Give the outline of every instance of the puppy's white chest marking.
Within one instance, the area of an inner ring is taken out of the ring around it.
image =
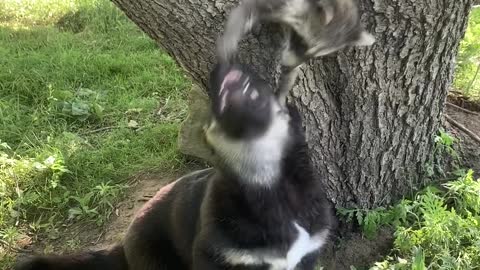
[[[298,235],[295,241],[291,246],[287,253],[287,258],[286,256],[287,264],[287,270],[293,270],[303,257],[316,250],[323,246],[326,241],[328,230],[324,230],[312,236],[302,227],[295,222],[294,221],[294,225],[298,232]]]
[[[224,257],[225,261],[232,265],[257,265],[270,264],[270,270],[294,270],[303,257],[321,248],[325,244],[329,232],[327,228],[312,236],[302,227],[295,222],[294,225],[298,233],[296,239],[292,244],[286,254],[286,256],[279,256],[274,250],[264,249],[247,250],[233,249],[227,249],[222,252]]]

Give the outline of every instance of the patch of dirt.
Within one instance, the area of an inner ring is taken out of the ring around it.
[[[39,241],[27,248],[27,252],[17,255],[22,257],[34,254],[65,254],[107,248],[121,241],[127,229],[137,210],[157,192],[163,186],[175,180],[184,173],[178,172],[178,173],[166,176],[155,173],[145,173],[134,177],[130,184],[132,185],[126,195],[124,200],[117,205],[115,212],[109,222],[104,227],[100,227],[95,224],[80,222],[61,228],[56,232],[50,232],[46,235],[39,236]],[[194,166],[193,170],[198,168]]]
[[[480,143],[475,140],[469,135],[448,121],[445,121],[445,126],[448,132],[450,133],[455,137],[460,140],[460,145],[459,150],[462,161],[462,166],[473,169],[476,173],[476,176],[480,176]],[[479,137],[480,137],[480,114],[476,114],[468,113],[458,108],[451,106],[446,106],[445,113],[449,116],[454,120],[462,125],[471,131]]]
[[[118,204],[115,216],[107,226],[100,240],[96,245],[96,248],[106,248],[113,244],[120,242],[123,238],[130,223],[133,219],[136,213],[149,199],[153,197],[158,190],[165,185],[175,180],[182,175],[174,175],[176,176],[161,177],[152,174],[143,177],[138,181],[136,186],[134,187],[125,200]]]
[[[373,262],[380,261],[392,250],[394,238],[393,230],[389,228],[380,228],[375,238],[371,239],[365,238],[362,233],[357,230],[353,230],[351,226],[343,225],[342,236],[329,243],[323,252],[322,258],[320,260],[321,265],[327,270],[350,270],[352,265],[357,269],[369,269]]]
[[[469,97],[464,95],[463,94],[462,92],[453,90],[454,91],[450,91],[448,98],[448,101],[456,105],[472,111],[476,111],[479,112],[480,110],[480,102],[477,100],[473,100]]]
[[[465,112],[457,108],[450,106],[446,106],[446,108],[445,113],[456,121],[464,126],[480,137],[480,113],[478,113],[478,114],[474,112],[470,113]]]

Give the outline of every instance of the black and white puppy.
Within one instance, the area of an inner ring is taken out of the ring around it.
[[[275,270],[314,269],[321,247],[326,243],[333,225],[332,209],[322,190],[322,185],[311,164],[299,114],[295,108],[282,106],[267,83],[243,66],[239,65],[219,66],[212,72],[210,92],[212,99],[213,120],[206,128],[206,139],[218,156],[219,162],[215,167],[191,173],[164,187],[139,211],[130,226],[123,243],[111,249],[70,256],[35,257],[18,264],[16,270],[78,270],[83,269],[168,270],[265,269]]]
[[[355,0],[243,0],[241,4],[232,10],[227,20],[224,33],[217,42],[217,54],[221,62],[230,62],[235,61],[239,42],[251,30],[253,26],[262,21],[269,21],[278,23],[284,26],[286,30],[285,44],[281,59],[282,73],[280,78],[278,94],[281,98],[279,100],[283,104],[289,91],[293,87],[300,66],[311,58],[323,56],[339,50],[347,46],[368,46],[373,44],[375,39],[372,35],[365,31],[360,21],[360,15]]]

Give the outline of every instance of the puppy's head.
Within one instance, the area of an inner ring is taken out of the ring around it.
[[[205,133],[207,142],[214,150],[221,160],[238,173],[250,173],[256,177],[261,174],[268,178],[274,174],[275,167],[282,156],[289,139],[289,128],[290,118],[287,110],[280,105],[278,99],[269,85],[252,71],[245,66],[239,64],[227,65],[222,64],[217,66],[211,74],[210,83],[210,95],[212,102],[212,109],[213,115],[212,120]],[[267,171],[259,172],[259,168],[263,167]]]
[[[270,86],[263,80],[245,66],[238,64],[231,65],[217,65],[211,74],[210,85],[210,93],[212,101],[212,111],[214,116],[213,120],[224,135],[232,140],[240,140],[244,141],[262,137],[268,130],[274,119],[275,113],[279,113],[280,109]]]

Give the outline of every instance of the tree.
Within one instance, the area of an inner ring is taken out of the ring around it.
[[[312,154],[312,159],[324,179],[329,197],[340,206],[372,207],[389,203],[410,191],[425,184],[423,178],[426,163],[430,160],[434,142],[433,137],[441,125],[444,105],[451,83],[458,47],[465,30],[472,0],[433,1],[361,0],[360,5],[364,25],[376,36],[377,42],[373,47],[349,49],[312,61],[303,69],[298,82],[292,93],[291,100],[299,106],[305,118],[307,134]],[[198,0],[113,0],[136,24],[170,54],[200,86],[207,87],[208,73],[215,60],[214,54],[215,40],[222,31],[225,18],[237,1],[217,0],[202,1]],[[273,83],[278,77],[277,58],[281,35],[276,25],[265,25],[253,32],[241,46],[241,58]]]

